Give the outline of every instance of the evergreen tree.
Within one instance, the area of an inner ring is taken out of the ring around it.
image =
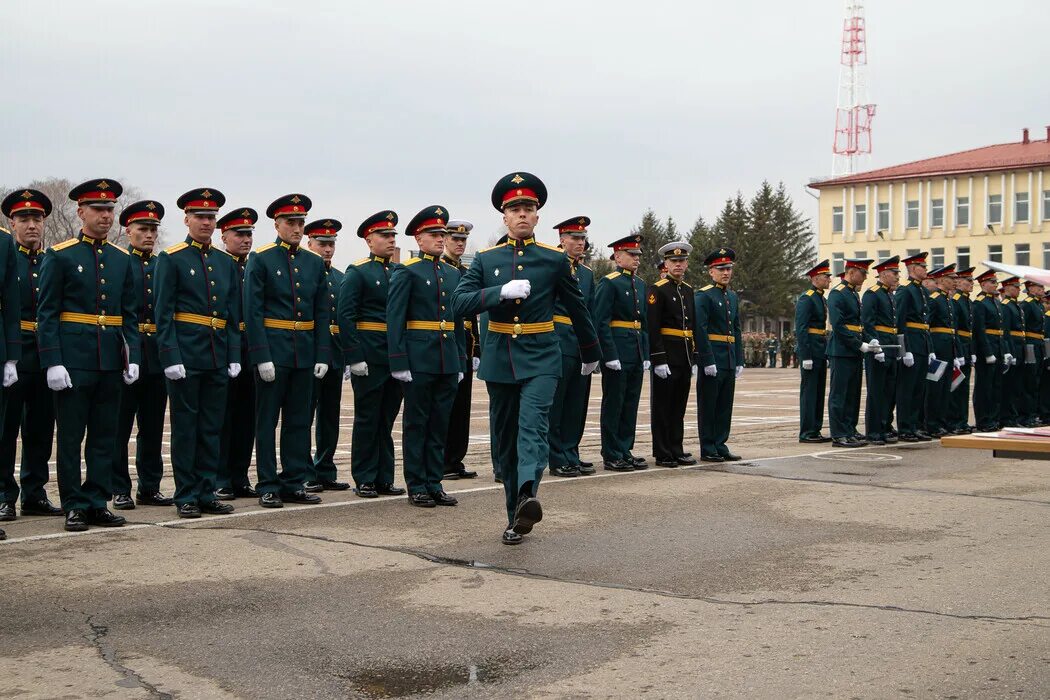
[[[707,224],[701,215],[691,228],[687,239],[692,248],[688,262],[688,266],[685,276],[685,281],[695,289],[699,289],[710,282],[710,278],[704,265],[705,258],[717,245],[713,231]]]
[[[643,237],[641,244],[641,259],[637,274],[648,284],[660,278],[655,266],[660,257],[657,251],[668,241],[666,226],[659,221],[651,209],[644,214],[640,225],[631,230],[631,234],[638,234]]]

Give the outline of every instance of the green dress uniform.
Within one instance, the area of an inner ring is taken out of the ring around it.
[[[737,294],[722,284],[712,283],[701,288],[694,295],[695,317],[695,338],[698,358],[697,397],[701,460],[717,462],[739,460],[726,446],[730,433],[736,380],[743,368],[743,350]],[[735,250],[723,248],[707,256],[704,264],[708,268],[729,264],[735,260]],[[713,364],[714,375],[706,374]]]
[[[927,430],[932,437],[941,437],[950,430],[949,416],[952,376],[952,369],[955,359],[961,356],[957,345],[954,306],[950,297],[941,291],[935,291],[930,293],[929,312],[929,320],[932,348],[938,359],[949,365],[938,381],[928,382],[926,398],[926,422]],[[936,278],[954,273],[954,263],[931,272],[930,276]]]
[[[965,360],[961,370],[965,378],[953,393],[951,391],[948,422],[949,429],[957,434],[970,433],[969,413],[970,384],[974,369],[975,345],[973,339],[973,311],[970,297],[956,291],[952,296],[956,326],[956,334],[960,356]],[[960,277],[967,276],[972,272],[972,268],[958,272]]]
[[[1004,352],[1011,354],[1013,359],[1011,365],[1005,368],[1002,382],[1000,406],[1000,422],[1003,426],[1016,427],[1021,423],[1021,404],[1024,400],[1024,375],[1023,371],[1025,336],[1024,316],[1017,299],[1007,298],[1002,301],[1004,341]],[[1002,281],[1003,286],[1010,283],[1010,279]],[[1014,277],[1015,283],[1019,284]]]
[[[638,408],[644,373],[648,367],[650,355],[647,312],[645,307],[646,284],[635,274],[618,266],[616,270],[599,280],[594,293],[593,320],[601,345],[602,360],[605,364],[601,375],[602,387],[601,416],[601,453],[607,469],[630,470],[645,463],[636,461],[632,451],[635,441]],[[616,242],[612,246],[635,246],[621,249],[630,250],[638,248],[642,236],[633,235]],[[609,362],[619,361],[620,369],[609,368]]]
[[[403,384],[390,376],[388,353],[386,310],[390,276],[400,265],[384,257],[372,254],[353,263],[346,269],[338,298],[338,324],[346,367],[367,362],[367,375],[350,375],[354,396],[354,417],[351,446],[351,470],[353,479],[359,491],[364,487],[391,487],[394,480],[395,455],[392,430],[403,399]],[[381,211],[363,222],[357,231],[360,238],[377,231],[394,231],[399,217],[392,211]]]
[[[273,363],[275,374],[273,381],[259,380],[256,385],[256,457],[258,480],[256,487],[261,499],[274,507],[279,506],[278,496],[299,502],[316,503],[320,499],[303,491],[303,485],[311,469],[310,440],[310,389],[316,365],[327,365],[330,360],[330,300],[324,263],[316,253],[279,239],[250,253],[245,273],[243,306],[249,344],[249,356],[253,365]],[[273,218],[285,216],[304,218],[312,203],[305,195],[293,194],[279,198],[268,207],[267,216]],[[281,423],[281,473],[277,472],[276,431],[279,418]]]
[[[997,430],[1001,425],[1002,378],[1004,369],[1004,354],[1007,350],[1004,336],[1004,321],[1001,301],[994,295],[989,295],[982,291],[976,297],[973,307],[972,335],[977,357],[973,403],[976,430],[984,432]],[[995,278],[995,273],[989,270],[978,277],[978,281]]]
[[[1030,296],[1019,304],[1023,314],[1025,323],[1025,352],[1018,358],[1019,368],[1024,368],[1022,373],[1024,393],[1022,406],[1021,424],[1028,427],[1036,427],[1040,424],[1038,408],[1040,383],[1044,361],[1044,336],[1042,325],[1044,311],[1041,298]],[[1031,347],[1032,361],[1029,360],[1027,347]]]
[[[1039,403],[1039,417],[1043,424],[1050,424],[1050,356],[1044,352],[1044,360],[1041,365],[1042,371],[1042,376],[1040,380]],[[1050,338],[1050,311],[1044,311],[1042,322],[1043,332],[1045,338]]]
[[[892,431],[891,416],[891,398],[896,392],[898,349],[887,348],[882,351],[883,361],[876,360],[876,353],[867,353],[864,357],[864,365],[867,387],[865,410],[865,424],[866,440],[873,442],[884,442]],[[880,281],[865,292],[862,298],[861,318],[863,327],[863,339],[877,339],[881,345],[896,345],[896,315],[893,292]],[[895,269],[899,263],[899,257],[895,256],[876,265],[876,270]]]
[[[125,522],[105,510],[112,491],[112,477],[117,456],[116,436],[121,390],[121,372],[128,364],[140,365],[141,351],[138,328],[139,296],[135,287],[129,254],[123,249],[80,232],[76,237],[48,249],[41,264],[37,319],[38,345],[42,368],[66,367],[73,387],[55,392],[57,439],[57,471],[62,508],[67,514],[67,528],[74,511],[87,511],[87,522],[116,526]],[[107,194],[106,202],[120,195],[112,180],[94,181],[95,190],[85,190],[82,184],[70,194],[84,206],[89,206],[95,195]],[[86,480],[81,479],[81,446],[86,434],[83,456],[87,466]]]
[[[129,447],[133,426],[137,424],[135,464],[137,475],[137,492],[140,502],[148,503],[171,504],[167,497],[159,495],[164,469],[161,453],[166,409],[168,397],[163,369],[159,356],[155,302],[157,256],[129,245],[132,278],[139,300],[138,322],[141,361],[139,378],[134,384],[122,386],[118,421],[117,446],[118,452],[112,487],[114,496],[130,496],[132,485],[129,470]],[[159,224],[164,215],[164,207],[154,200],[144,200],[125,207],[120,216],[120,223],[122,227],[141,221]]]
[[[928,318],[928,294],[919,281],[909,279],[901,283],[895,293],[897,335],[903,336],[904,342],[901,351],[903,360],[899,372],[896,407],[898,431],[903,442],[928,439],[922,421],[922,415],[925,398],[929,355],[932,351]],[[925,261],[927,255],[923,253],[903,260],[906,265]],[[907,366],[909,356],[913,363],[911,367]]]
[[[861,301],[856,287],[843,281],[833,288],[828,297],[829,318],[831,329],[827,352],[830,362],[829,419],[833,443],[849,446],[858,446],[865,443],[857,440],[862,376],[862,355],[863,333]],[[847,267],[854,265],[866,270],[870,260],[847,260]]]
[[[827,373],[827,304],[823,290],[814,286],[802,293],[796,301],[794,323],[798,357],[801,362],[812,362],[811,369],[802,368],[800,383],[800,417],[799,442],[824,442],[828,439],[822,435]],[[806,273],[810,278],[823,274],[830,274],[830,263],[824,259]]]
[[[469,367],[463,379],[459,383],[450,416],[445,447],[443,472],[445,479],[473,478],[477,476],[476,472],[467,470],[464,461],[469,446],[473,384],[473,360],[481,357],[477,316],[462,320],[466,356]],[[473,226],[467,221],[449,221],[448,226],[449,232],[456,236],[467,237]],[[443,262],[456,268],[461,278],[468,268],[459,261],[452,258],[446,254],[442,258]]]
[[[585,302],[566,255],[558,248],[542,243],[531,236],[514,240],[480,251],[451,296],[454,316],[464,318],[486,310],[489,315],[478,376],[487,382],[491,408],[490,433],[499,436],[499,467],[504,483],[508,519],[518,534],[526,534],[532,527],[516,514],[519,502],[530,510],[549,456],[549,413],[561,372],[561,352],[553,318],[557,301],[561,300],[578,336],[583,363],[596,363],[600,357],[598,343]],[[503,178],[493,191],[493,205],[498,211],[524,201],[542,205],[547,196],[542,182],[531,174],[520,172]],[[527,298],[500,298],[503,286],[515,280],[527,280],[532,286]]]

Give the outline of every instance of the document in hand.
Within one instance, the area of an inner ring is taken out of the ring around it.
[[[929,364],[929,368],[926,379],[932,382],[937,382],[942,378],[948,366],[947,362],[937,359],[932,359]]]

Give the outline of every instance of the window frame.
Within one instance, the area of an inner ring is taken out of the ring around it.
[[[832,233],[844,233],[844,209],[840,206],[832,206]]]
[[[1002,216],[1003,212],[1002,207],[1003,206],[1001,194],[989,194],[987,197],[986,210],[987,216],[986,216],[988,224],[1002,224]],[[997,218],[993,218],[993,206],[998,208],[998,213]]]
[[[919,200],[906,200],[905,215],[905,225],[906,229],[915,229],[919,228],[920,222],[920,215]],[[914,224],[913,221],[913,214],[914,216]]]
[[[944,198],[938,199],[931,199],[930,214],[930,222],[931,228],[943,228],[945,220],[944,211]]]

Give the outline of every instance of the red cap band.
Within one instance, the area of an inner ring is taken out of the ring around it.
[[[445,228],[446,223],[444,219],[436,218],[434,219],[430,219],[420,222],[412,233],[415,234],[431,228]]]
[[[519,200],[526,200],[534,202],[538,204],[539,200],[538,197],[534,191],[528,188],[516,188],[507,191],[502,198],[502,203],[505,207],[509,202]]]
[[[382,221],[372,224],[371,226],[367,227],[364,233],[366,237],[370,233],[383,230],[391,230],[395,228],[394,224],[390,221]]]
[[[129,215],[127,218],[127,225],[139,221],[144,220],[150,223],[159,224],[159,220],[158,220],[155,212],[151,211],[140,211]]]

